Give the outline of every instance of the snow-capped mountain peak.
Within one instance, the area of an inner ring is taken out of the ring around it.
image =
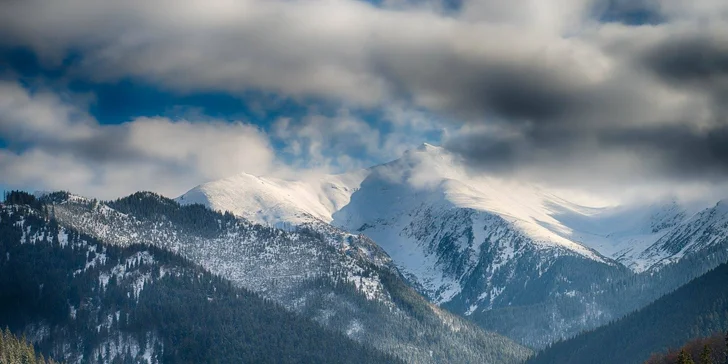
[[[243,174],[198,186],[178,199],[182,204],[201,203],[217,210],[226,210],[253,221],[274,225],[315,222],[326,223],[350,232],[365,234],[382,246],[400,268],[411,276],[437,302],[448,302],[463,289],[459,281],[479,264],[481,252],[499,245],[498,263],[491,267],[492,273],[517,257],[525,249],[515,241],[527,241],[528,250],[541,250],[576,255],[592,261],[605,262],[604,258],[595,251],[567,238],[570,230],[553,217],[553,205],[563,203],[534,186],[475,174],[469,171],[456,155],[441,147],[425,144],[404,153],[399,159],[361,171],[339,175],[327,175],[317,180],[294,181]],[[456,250],[457,258],[444,258],[447,248]],[[449,240],[448,246],[435,246],[444,239]],[[498,237],[498,241],[488,242]]]
[[[236,215],[258,223],[271,225],[288,224],[299,224],[316,220],[329,222],[333,213],[348,203],[350,197],[365,176],[366,171],[358,171],[342,175],[327,175],[315,181],[294,181],[271,177],[256,176],[244,173],[198,186],[176,199],[183,204],[203,204],[215,210],[229,211]]]
[[[400,268],[436,302],[448,302],[464,290],[463,282],[477,275],[483,286],[475,301],[490,307],[498,304],[498,298],[508,284],[523,284],[515,281],[495,283],[495,278],[518,266],[518,261],[527,255],[536,261],[538,276],[560,256],[572,256],[599,264],[616,265],[618,261],[637,273],[681,257],[675,249],[662,249],[668,237],[688,228],[684,226],[698,213],[702,208],[670,199],[649,205],[590,207],[568,200],[539,186],[473,172],[458,156],[444,148],[425,143],[404,153],[399,159],[356,172],[297,181],[243,174],[198,186],[177,200],[184,204],[201,203],[217,210],[226,210],[253,221],[270,225],[314,223],[327,223],[351,233],[367,235],[380,245]],[[727,202],[721,202],[713,209],[725,208]]]
[[[402,158],[389,163],[373,167],[348,205],[334,215],[334,224],[351,228],[359,226],[369,220],[386,219],[396,217],[423,204],[441,206],[445,208],[460,208],[471,209],[496,215],[517,226],[536,241],[545,244],[558,244],[595,259],[600,259],[593,251],[563,237],[561,233],[569,229],[553,218],[552,206],[561,202],[549,198],[547,194],[535,186],[486,176],[472,174],[459,160],[457,156],[440,147],[424,144],[416,149],[406,152]]]

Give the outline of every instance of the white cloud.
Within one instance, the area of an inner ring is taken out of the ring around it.
[[[335,173],[364,168],[398,158],[405,151],[413,148],[432,138],[429,134],[438,132],[444,123],[429,116],[425,113],[393,106],[385,109],[376,118],[376,122],[365,120],[360,116],[348,109],[340,109],[333,117],[313,111],[301,118],[279,118],[271,127],[271,137],[283,145],[281,152],[292,157],[294,166],[298,169],[317,169],[323,172]]]
[[[0,82],[0,137],[9,141],[11,149],[0,152],[1,183],[11,186],[39,189],[64,189],[101,198],[111,198],[141,190],[152,190],[170,196],[175,196],[200,183],[244,171],[251,173],[266,174],[277,168],[274,153],[265,134],[255,127],[244,123],[216,120],[201,122],[163,118],[139,118],[120,125],[102,125],[74,105],[66,103],[50,92],[31,93],[16,82]]]
[[[340,110],[337,115],[331,117],[315,113],[310,114],[296,121],[290,118],[280,118],[272,126],[272,135],[287,146],[282,151],[289,154],[308,167],[329,169],[339,167],[343,167],[347,169],[363,167],[359,165],[354,165],[354,160],[341,158],[355,153],[365,158],[377,154],[380,136],[379,131],[366,122],[352,115],[346,110]]]

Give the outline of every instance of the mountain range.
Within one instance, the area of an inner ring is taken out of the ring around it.
[[[115,201],[101,202],[65,193],[56,193],[43,196],[40,200],[49,203],[52,217],[62,225],[116,246],[146,244],[177,253],[238,286],[252,291],[288,309],[351,338],[409,362],[418,363],[458,362],[515,363],[522,361],[531,351],[506,338],[480,329],[474,324],[450,313],[431,303],[409,287],[388,256],[368,238],[350,234],[322,225],[301,225],[289,231],[252,223],[229,214],[218,213],[199,205],[180,206],[177,202],[145,191]]]
[[[539,186],[514,182],[473,172],[455,155],[440,147],[424,144],[394,161],[355,172],[297,181],[241,174],[195,187],[176,200],[183,204],[201,204],[215,210],[228,211],[247,220],[279,227],[303,225],[331,228],[347,233],[364,235],[381,247],[412,285],[433,302],[533,347],[538,347],[610,321],[646,304],[723,262],[728,234],[728,201],[684,201],[670,199],[641,204],[592,207],[573,202]],[[495,324],[492,318],[500,309],[509,312],[543,312],[537,319],[547,330],[521,327],[518,323]],[[620,287],[655,275],[647,290],[621,303],[611,304],[608,296]],[[707,264],[676,264],[682,261],[700,260],[704,254],[712,257]]]
[[[116,255],[152,254],[153,261],[137,260],[124,266],[123,271],[149,265],[120,288],[135,298],[158,281],[165,287],[164,276],[146,275],[160,255],[171,254],[217,280],[214,285],[229,285],[257,297],[286,312],[335,333],[335,340],[350,340],[374,358],[377,353],[409,363],[521,363],[535,351],[609,323],[642,308],[728,260],[728,201],[688,201],[671,199],[615,206],[585,206],[540,186],[511,181],[474,172],[455,155],[442,148],[426,144],[391,162],[348,173],[292,180],[244,173],[198,186],[173,200],[150,192],[140,192],[112,201],[101,201],[65,192],[40,193],[31,198],[16,192],[2,206],[8,213],[4,242],[24,247],[40,242],[54,248],[61,235],[32,233],[22,226],[29,216],[35,216],[34,230],[60,229],[73,237],[81,250],[93,245],[94,254],[87,253],[82,266],[94,268],[100,263],[108,272],[81,280],[83,288],[100,295],[90,312],[112,312],[94,281],[111,279],[120,268],[94,260],[99,251],[122,249]],[[51,324],[44,315],[18,320],[6,316],[0,324],[12,324],[15,330],[37,336],[43,350],[73,363],[93,355],[102,364],[117,356],[150,362],[156,353],[178,344],[148,326],[148,339],[124,334],[121,326],[105,327],[118,340],[113,356],[102,346],[59,348],[43,342],[43,332],[67,333],[72,308],[66,307],[61,326]],[[57,274],[76,277],[77,267]],[[91,319],[81,325],[104,325]],[[15,211],[27,211],[19,221]],[[141,284],[134,277],[146,277]]]
[[[135,242],[122,246],[104,243],[74,229],[61,226],[50,215],[47,206],[26,195],[14,193],[12,204],[0,206],[0,312],[0,325],[23,334],[45,355],[66,363],[124,363],[287,362],[366,363],[399,362],[396,358],[357,343],[343,335],[324,329],[317,324],[203,269],[180,256],[160,248]],[[36,362],[17,358],[7,364]]]

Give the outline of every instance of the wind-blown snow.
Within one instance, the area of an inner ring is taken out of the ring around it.
[[[181,204],[202,204],[219,211],[229,211],[236,215],[261,224],[276,225],[283,223],[301,224],[316,219],[330,223],[332,214],[347,204],[351,196],[366,175],[366,170],[342,175],[328,175],[319,180],[311,181],[291,181],[269,177],[259,177],[244,173],[198,186],[177,199]]]
[[[534,186],[506,182],[493,178],[471,176],[453,155],[441,148],[424,143],[420,148],[406,152],[402,158],[387,164],[346,174],[325,176],[317,181],[289,181],[275,178],[254,176],[246,173],[201,185],[178,198],[179,202],[185,204],[199,203],[219,211],[228,211],[252,221],[272,225],[284,223],[298,224],[316,219],[326,222],[332,222],[335,214],[350,204],[351,196],[360,189],[364,181],[367,187],[381,193],[368,193],[366,205],[358,208],[363,220],[401,213],[426,199],[430,202],[445,202],[452,207],[469,208],[497,214],[512,222],[535,240],[544,244],[560,244],[581,254],[599,259],[592,251],[557,234],[554,230],[567,230],[554,219],[543,193]],[[402,185],[402,190],[390,190],[392,182]]]
[[[437,303],[447,302],[461,291],[459,272],[448,271],[432,244],[456,232],[462,235],[453,248],[458,255],[468,257],[470,267],[477,265],[484,242],[497,238],[496,258],[486,272],[493,276],[501,267],[518,258],[517,248],[508,240],[526,238],[534,249],[572,254],[609,265],[617,261],[638,272],[679,259],[694,243],[677,250],[662,248],[671,235],[680,235],[680,227],[697,234],[705,227],[683,227],[701,210],[701,206],[681,204],[673,200],[645,206],[582,206],[538,186],[472,173],[457,156],[440,147],[424,144],[418,148],[406,152],[400,159],[349,174],[323,176],[320,180],[292,181],[243,174],[199,186],[177,199],[182,203],[200,203],[217,210],[226,210],[253,221],[279,226],[296,225],[313,221],[325,222],[353,233],[365,234],[379,244],[404,272],[414,277]],[[493,286],[488,297],[491,302],[502,290]],[[434,228],[446,223],[443,216],[450,216],[447,221],[449,233]],[[475,212],[460,216],[453,212],[459,210]]]

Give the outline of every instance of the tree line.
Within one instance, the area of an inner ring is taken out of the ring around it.
[[[728,333],[718,332],[711,336],[693,339],[678,349],[671,349],[664,353],[654,353],[644,364],[728,364]]]

